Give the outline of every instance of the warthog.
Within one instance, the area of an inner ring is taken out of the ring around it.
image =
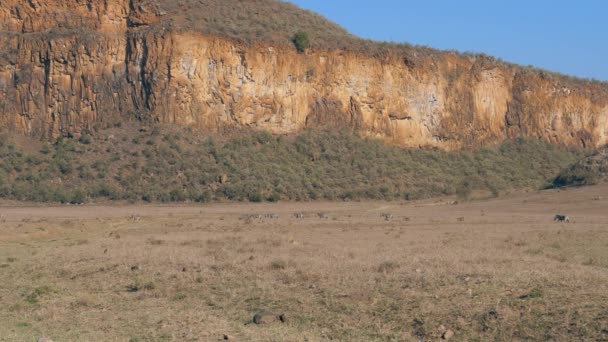
[[[382,213],[381,216],[387,221],[391,221],[393,219],[393,215],[389,213]]]
[[[559,214],[554,216],[554,221],[559,222],[570,222],[570,220],[569,216],[565,215],[559,215]]]
[[[263,214],[264,218],[271,219],[278,219],[279,217],[279,215],[275,213],[270,213],[266,214]]]

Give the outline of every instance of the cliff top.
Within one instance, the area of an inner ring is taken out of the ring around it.
[[[441,57],[448,53],[475,60],[483,59],[486,63],[512,68],[521,68],[544,77],[553,77],[565,82],[569,81],[601,84],[607,86],[605,82],[579,78],[533,67],[516,65],[482,53],[476,53],[439,50],[425,46],[413,46],[407,43],[381,42],[361,38],[350,33],[339,25],[316,13],[301,8],[291,3],[277,0],[178,0],[134,0],[137,4],[131,3],[134,11],[142,10],[148,13],[154,12],[162,18],[162,22],[171,22],[177,29],[194,31],[233,39],[248,43],[262,42],[278,45],[291,45],[294,34],[300,31],[306,32],[310,38],[310,47],[314,49],[329,50],[338,49],[380,56],[390,54],[405,55],[410,61],[423,58]]]
[[[299,31],[306,32],[310,39],[310,47],[314,49],[327,50],[343,50],[376,54],[383,53],[390,49],[412,49],[411,45],[404,43],[393,43],[372,41],[355,36],[339,25],[316,13],[301,8],[291,3],[277,0],[250,0],[246,1],[234,0],[133,0],[131,4],[131,11],[138,13],[130,24],[137,26],[146,21],[155,21],[152,17],[156,16],[159,24],[171,24],[177,30],[200,32],[211,35],[224,37],[247,43],[268,43],[279,46],[291,46],[294,34]],[[441,54],[443,51],[426,47],[416,47],[420,52]]]
[[[274,0],[250,0],[246,1],[230,0],[143,0],[138,6],[147,11],[158,11],[164,18],[172,21],[178,28],[202,32],[214,35],[223,36],[248,42],[261,41],[276,44],[289,44],[294,33],[302,30],[310,35],[312,47],[322,49],[333,49],[347,47],[361,40],[348,32],[340,26],[313,12],[302,9],[290,3]]]
[[[385,58],[390,57],[402,59],[408,64],[427,62],[450,55],[490,67],[512,68],[517,71],[555,79],[566,86],[575,87],[592,84],[604,92],[608,91],[608,83],[569,76],[529,66],[525,67],[506,62],[485,54],[463,53],[401,43],[379,42],[360,38],[320,15],[284,1],[272,0],[121,0],[110,2],[97,0],[91,1],[59,0],[48,1],[32,0],[25,2],[17,0],[10,0],[0,5],[0,47],[6,45],[7,37],[16,33],[25,33],[57,36],[74,35],[90,35],[100,31],[106,33],[119,33],[125,22],[134,30],[168,27],[180,31],[191,31],[227,38],[248,44],[271,44],[277,46],[293,46],[291,40],[296,32],[301,31],[308,33],[311,48],[317,50],[345,50]],[[17,52],[3,47],[0,60],[8,60]]]

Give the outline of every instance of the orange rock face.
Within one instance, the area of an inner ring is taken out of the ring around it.
[[[157,122],[175,123],[210,130],[228,126],[244,126],[279,133],[292,133],[307,128],[328,126],[351,131],[401,146],[433,146],[448,150],[499,143],[506,138],[521,137],[539,138],[555,143],[590,147],[608,143],[608,87],[604,84],[569,80],[500,63],[481,57],[465,57],[446,52],[439,57],[386,55],[372,56],[343,51],[312,51],[300,55],[292,47],[245,44],[174,28],[173,22],[163,20],[163,12],[152,5],[123,0],[110,1],[92,0],[8,0],[0,3],[0,61],[0,126],[28,135],[49,138],[65,135],[78,135],[104,124],[135,115]]]

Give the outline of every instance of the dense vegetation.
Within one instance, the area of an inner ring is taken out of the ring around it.
[[[563,170],[552,182],[551,187],[581,186],[597,184],[608,180],[608,146],[588,157],[576,162]]]
[[[550,145],[542,142],[521,140],[506,142],[500,147],[450,153],[428,149],[405,149],[387,146],[380,142],[327,131],[309,131],[296,136],[278,136],[263,132],[239,132],[227,138],[171,127],[158,127],[143,129],[123,126],[76,139],[61,138],[53,144],[43,143],[33,150],[30,143],[16,144],[6,133],[0,140],[0,197],[26,201],[78,203],[101,199],[156,202],[233,200],[240,201],[382,199],[415,199],[454,194],[466,197],[477,189],[496,195],[503,191],[522,188],[537,189],[543,187],[563,168],[581,158],[583,152]],[[18,146],[30,148],[28,153]]]

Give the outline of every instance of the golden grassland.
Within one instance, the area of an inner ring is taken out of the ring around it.
[[[232,341],[437,341],[446,330],[454,331],[453,341],[475,341],[574,340],[599,341],[608,340],[608,212],[607,185],[594,187],[513,194],[503,198],[461,203],[449,198],[409,202],[329,202],[162,206],[0,206],[0,341],[33,341],[44,334],[56,341],[213,341],[227,338]],[[288,321],[261,325],[249,324],[255,312],[285,313]],[[556,213],[570,214],[573,223],[557,223],[552,220]],[[392,220],[384,220],[383,213],[393,214]]]

